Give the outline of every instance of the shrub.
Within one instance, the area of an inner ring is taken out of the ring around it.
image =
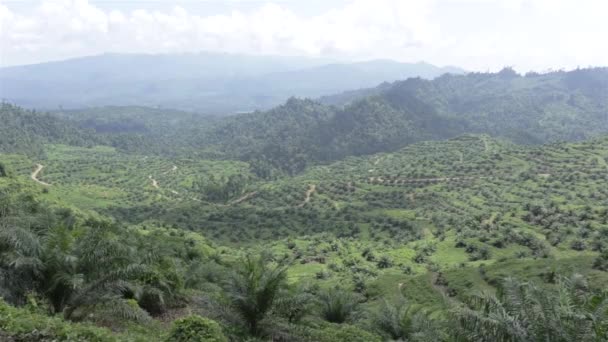
[[[212,320],[195,315],[194,315],[176,320],[173,324],[169,337],[167,338],[167,342],[227,342],[227,339],[224,335],[221,328],[218,323]]]
[[[378,268],[383,269],[389,268],[393,266],[393,262],[386,256],[382,256],[378,262],[377,265]]]
[[[583,251],[586,249],[586,245],[584,241],[579,239],[572,241],[571,245],[570,245],[573,250],[579,251]]]
[[[45,315],[34,313],[24,309],[14,308],[0,299],[0,331],[5,335],[0,335],[0,339],[5,337],[9,340],[24,341],[79,341],[102,342],[112,342],[120,340],[108,330],[83,324],[70,323],[56,317],[49,317]]]
[[[12,172],[4,163],[0,162],[0,177],[8,177],[12,176]]]
[[[592,267],[595,269],[608,272],[608,250],[603,252],[595,259]]]
[[[379,342],[383,340],[377,335],[371,333],[355,326],[344,324],[346,325],[331,325],[315,333],[313,340],[320,342]]]

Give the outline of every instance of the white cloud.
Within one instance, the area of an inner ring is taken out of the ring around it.
[[[197,15],[188,4],[162,11],[143,8],[131,11],[101,8],[84,0],[47,0],[22,13],[0,4],[0,65],[19,64],[109,52],[171,53],[207,50],[239,53],[326,56],[355,59],[374,58],[390,58],[408,61],[424,60],[439,64],[454,64],[473,69],[496,69],[505,65],[514,65],[520,69],[569,67],[592,64],[608,64],[608,44],[602,44],[608,31],[608,2],[603,0],[374,0],[335,1],[336,7],[314,16],[303,15],[287,2],[272,2],[254,5],[248,0],[247,10],[240,9],[239,1],[233,1],[235,10],[219,15]]]
[[[358,0],[339,8],[314,17],[302,17],[282,5],[269,3],[249,12],[237,11],[227,14],[204,17],[190,14],[186,9],[179,7],[167,12],[153,11],[142,9],[127,13],[115,10],[104,11],[84,0],[68,1],[43,1],[31,14],[19,15],[12,12],[5,6],[0,7],[2,26],[0,41],[4,63],[20,63],[16,60],[27,53],[61,57],[70,55],[93,54],[109,51],[120,52],[176,52],[206,50],[262,54],[289,54],[361,56],[383,46],[399,47],[429,43],[439,28],[425,19],[430,12],[431,1],[385,0]]]

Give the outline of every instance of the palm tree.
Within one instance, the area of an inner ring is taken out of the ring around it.
[[[114,231],[115,227],[103,226],[94,228],[73,229],[61,227],[35,231],[28,228],[16,227],[0,230],[0,244],[3,252],[0,256],[0,268],[5,275],[3,287],[11,284],[10,292],[14,299],[23,298],[27,292],[35,292],[45,297],[51,305],[54,313],[63,313],[66,319],[73,319],[76,312],[81,310],[81,316],[93,309],[107,310],[113,316],[118,314],[125,318],[147,319],[147,314],[136,305],[127,301],[123,293],[137,276],[146,271],[146,265],[142,263],[118,234]]]
[[[343,290],[339,288],[332,288],[323,292],[319,296],[322,317],[329,322],[336,323],[343,323],[352,318],[357,311],[359,304],[359,299],[352,292]]]
[[[268,256],[262,255],[256,257],[248,255],[241,260],[238,268],[229,283],[228,294],[229,298],[234,309],[246,323],[249,331],[252,335],[257,336],[261,335],[260,324],[267,316],[272,309],[279,294],[281,289],[285,287],[286,283],[286,267],[282,265],[271,265]]]
[[[377,313],[375,319],[375,326],[383,333],[389,336],[392,340],[403,341],[408,341],[412,340],[421,341],[437,341],[441,340],[440,329],[435,326],[421,306],[408,303],[404,298],[400,298],[392,301],[385,300],[382,306]]]
[[[39,257],[42,249],[41,242],[38,236],[32,230],[9,224],[0,224],[0,288],[2,291],[2,296],[9,301],[16,303],[21,303],[27,293],[35,290],[37,282],[44,267]]]
[[[453,309],[459,336],[465,340],[484,341],[605,341],[608,336],[608,296],[591,294],[584,278],[579,275],[575,275],[570,278],[560,278],[555,291],[540,287],[533,283],[523,283],[510,278],[506,279],[498,296],[488,293],[481,293],[472,297],[467,306],[459,306]]]
[[[295,324],[299,322],[308,314],[313,310],[314,296],[306,286],[300,286],[289,289],[286,289],[281,292],[276,301],[275,309],[273,310],[275,314],[287,320],[288,323]]]

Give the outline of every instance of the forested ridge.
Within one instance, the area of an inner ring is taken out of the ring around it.
[[[382,86],[370,96],[356,97],[342,107],[326,106],[311,100],[291,99],[284,105],[267,112],[238,116],[220,123],[218,127],[201,137],[204,142],[218,146],[227,153],[242,158],[265,158],[278,167],[285,167],[290,171],[298,171],[310,163],[338,160],[347,156],[395,150],[414,142],[432,139],[444,139],[467,133],[484,133],[506,138],[516,143],[536,144],[557,141],[581,140],[606,132],[608,128],[607,112],[608,106],[608,68],[596,68],[520,76],[510,69],[505,69],[498,73],[472,73],[465,75],[444,75],[434,80],[412,79]]]
[[[96,130],[95,140],[133,153],[193,156],[210,156],[258,162],[268,174],[270,168],[291,174],[299,173],[308,166],[342,159],[348,156],[394,151],[413,142],[445,139],[468,133],[482,133],[504,138],[516,143],[537,144],[558,141],[573,141],[587,139],[608,131],[608,71],[605,67],[541,74],[530,73],[522,76],[507,68],[498,73],[471,73],[464,75],[447,74],[432,80],[414,78],[380,86],[376,89],[356,93],[347,100],[316,100],[291,98],[283,105],[267,111],[222,118],[206,117],[178,111],[140,107],[107,107],[59,112],[53,114],[69,120],[46,125],[48,132],[56,132],[57,137],[49,137],[58,141],[60,136],[82,137],[84,132],[76,132],[73,127],[77,126],[86,131]],[[7,115],[17,110],[15,106],[5,105]],[[21,140],[34,139],[12,130]],[[74,133],[64,132],[70,126]],[[72,145],[80,142],[64,140]],[[321,104],[333,101],[336,105]]]
[[[31,156],[43,154],[43,145],[47,143],[60,143],[78,146],[92,146],[95,142],[92,132],[87,132],[68,120],[61,120],[47,113],[42,113],[34,111],[28,111],[16,106],[4,102],[0,104],[0,119],[2,123],[0,126],[0,151],[7,153],[17,153],[26,154]]]

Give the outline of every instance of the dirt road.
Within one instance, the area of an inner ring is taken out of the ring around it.
[[[42,185],[47,186],[51,186],[51,184],[47,183],[42,181],[37,178],[39,174],[42,170],[44,167],[44,165],[40,164],[36,164],[36,169],[32,172],[31,177],[32,180]]]

